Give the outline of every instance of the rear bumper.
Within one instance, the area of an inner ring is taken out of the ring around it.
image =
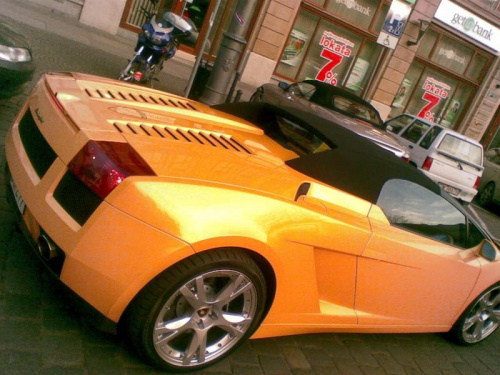
[[[80,312],[82,317],[90,322],[93,326],[102,331],[108,333],[113,334],[117,334],[117,323],[108,318],[88,303],[74,292],[66,285],[62,283],[59,277],[64,257],[60,258],[55,258],[50,260],[44,259],[39,251],[38,244],[33,237],[24,220],[16,204],[14,195],[10,185],[11,175],[7,164],[5,167],[4,175],[6,196],[8,202],[11,206],[20,229],[33,250],[42,263],[53,277],[58,280],[65,293],[65,298],[71,300],[71,304]],[[40,230],[43,232],[43,228]]]
[[[434,181],[440,185],[443,190],[447,191],[450,195],[465,202],[471,202],[477,193],[478,192],[476,189],[460,184],[458,184],[454,181],[449,180],[440,176],[421,169],[419,168],[421,171]],[[450,189],[456,189],[459,191],[453,191]]]
[[[55,193],[60,186],[68,168],[58,156],[48,159],[46,168],[36,168],[38,154],[33,155],[26,149],[33,149],[37,144],[22,137],[19,128],[28,108],[27,104],[21,111],[7,135],[5,141],[6,160],[10,171],[18,200],[24,202],[25,208],[22,215],[15,200],[14,205],[15,212],[20,216],[19,220],[27,229],[28,237],[36,250],[36,241],[41,234],[46,234],[60,250],[61,256],[58,263],[51,260],[46,262],[54,275],[90,307],[90,316],[102,315],[105,323],[98,324],[107,331],[111,330],[105,327],[116,326],[126,308],[141,289],[155,277],[176,262],[195,253],[189,244],[134,218],[104,201],[100,204],[86,221],[80,225],[58,201]],[[56,113],[56,109],[45,108],[45,129],[51,130],[60,128],[60,120],[51,114]],[[7,189],[12,199],[13,193],[9,176],[6,180],[8,185]],[[81,196],[73,194],[71,201],[81,202]],[[58,132],[69,143],[74,140]],[[35,116],[36,127],[40,129],[39,119]],[[46,134],[42,133],[38,136],[44,138]],[[39,95],[37,104],[41,102]],[[96,322],[103,319],[95,318]]]

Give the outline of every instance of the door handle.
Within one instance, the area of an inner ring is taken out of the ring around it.
[[[407,146],[411,149],[413,149],[415,147],[412,145]]]

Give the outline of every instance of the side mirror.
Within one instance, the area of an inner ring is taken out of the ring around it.
[[[395,132],[392,130],[394,130],[392,126],[390,125],[386,125],[385,130],[391,132]]]
[[[481,256],[490,261],[494,261],[496,259],[496,255],[497,251],[493,245],[489,242],[485,240],[481,246],[480,253]]]
[[[288,89],[290,85],[285,82],[281,81],[278,84],[278,85],[281,89],[286,90]]]

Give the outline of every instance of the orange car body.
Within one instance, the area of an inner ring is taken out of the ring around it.
[[[278,145],[252,124],[187,99],[106,79],[74,73],[70,74],[47,74],[37,85],[6,138],[6,156],[15,189],[26,203],[23,218],[34,240],[38,239],[42,228],[64,253],[65,259],[59,276],[61,281],[112,322],[118,322],[134,297],[153,278],[174,264],[194,254],[224,247],[240,248],[250,253],[264,269],[268,285],[274,285],[268,313],[253,338],[314,332],[447,332],[467,306],[484,290],[499,280],[500,262],[487,260],[479,255],[479,246],[463,250],[392,226],[379,207],[361,198],[314,180],[286,166],[283,161],[296,157],[295,153]],[[54,191],[67,171],[70,162],[88,140],[128,142],[154,171],[155,176],[133,176],[124,180],[99,206],[84,225],[78,224],[54,198]],[[21,140],[19,124],[26,112],[30,112],[34,122],[57,156],[42,178],[35,172]],[[295,201],[296,190],[304,182],[312,183],[309,193]]]

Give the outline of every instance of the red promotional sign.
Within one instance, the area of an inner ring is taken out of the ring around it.
[[[446,84],[436,80],[432,77],[428,77],[425,82],[423,86],[424,92],[422,99],[427,102],[427,103],[418,114],[418,117],[431,121],[435,121],[435,114],[432,110],[440,104],[441,100],[448,98],[451,87]]]
[[[354,47],[354,44],[350,41],[344,38],[338,36],[328,31],[325,31],[322,36],[319,44],[324,47],[321,52],[320,56],[329,61],[320,69],[315,78],[316,80],[328,83],[335,86],[338,82],[338,74],[334,72],[335,67],[341,63],[344,57],[351,57],[352,50],[348,47]]]

